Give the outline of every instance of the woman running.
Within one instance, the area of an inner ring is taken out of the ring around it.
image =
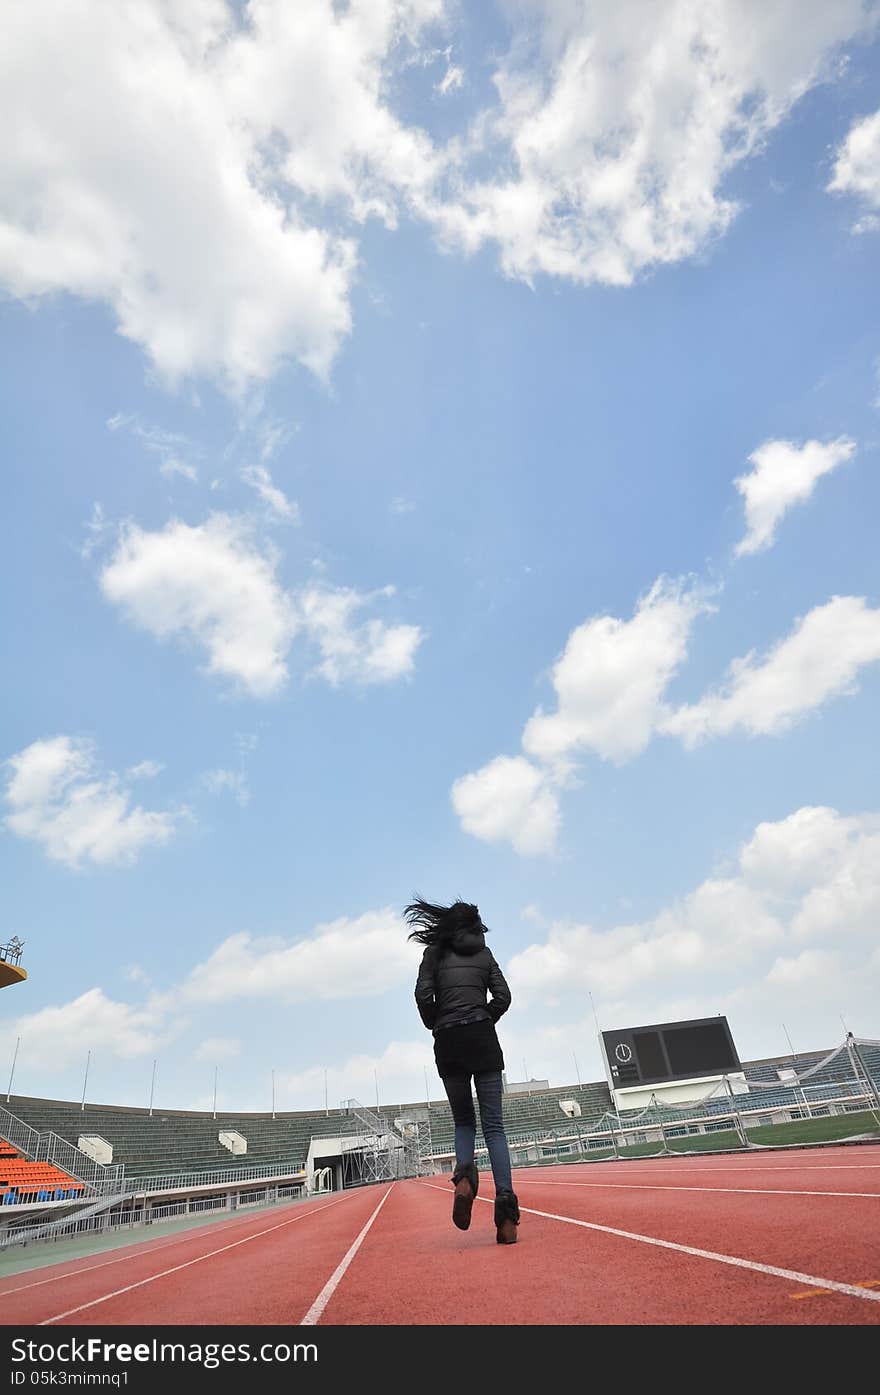
[[[449,1101],[455,1126],[455,1153],[453,1223],[462,1230],[468,1230],[480,1180],[474,1154],[476,1126],[471,1080],[476,1088],[483,1134],[487,1145],[496,1190],[494,1212],[497,1243],[515,1244],[520,1217],[518,1201],[512,1187],[511,1165],[502,1112],[502,1075],[504,1060],[494,1025],[511,1004],[511,992],[484,938],[486,931],[477,906],[458,900],[449,906],[435,905],[417,898],[404,910],[404,918],[413,928],[408,938],[425,946],[415,989],[416,1004],[424,1025],[433,1032],[435,1061]]]

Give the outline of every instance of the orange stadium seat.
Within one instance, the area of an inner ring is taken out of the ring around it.
[[[52,1163],[31,1161],[25,1158],[6,1140],[0,1138],[0,1205],[10,1205],[19,1202],[71,1199],[84,1190],[84,1184]]]

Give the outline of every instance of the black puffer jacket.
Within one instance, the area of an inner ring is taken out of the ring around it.
[[[470,929],[456,933],[449,948],[439,958],[433,946],[426,948],[420,965],[414,997],[425,1027],[435,1031],[466,1021],[486,1020],[495,1023],[510,1006],[511,992],[496,961],[487,947],[482,930]]]

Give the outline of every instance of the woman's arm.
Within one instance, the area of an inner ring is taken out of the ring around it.
[[[436,1018],[434,963],[434,954],[429,946],[425,949],[419,970],[415,990],[415,999],[418,1010],[423,1023],[428,1030],[432,1029]]]
[[[490,1001],[487,1006],[493,1022],[497,1022],[510,1006],[511,1000],[511,992],[499,966],[492,955],[488,986]]]

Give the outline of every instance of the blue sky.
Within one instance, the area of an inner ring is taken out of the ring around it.
[[[878,1037],[880,581],[878,510],[880,91],[876,6],[779,4],[748,23],[723,4],[467,6],[424,0],[188,7],[83,2],[70,7],[48,43],[41,2],[16,13],[6,60],[15,113],[0,197],[5,675],[2,868],[6,932],[26,940],[27,984],[4,996],[0,1044],[21,1092],[79,1096],[87,1050],[93,1099],[145,1103],[157,1059],[157,1100],[170,1107],[210,1105],[216,1065],[222,1106],[268,1108],[273,1069],[279,1109],[342,1097],[409,1099],[440,1088],[411,996],[418,956],[398,917],[410,895],[477,900],[515,994],[501,1033],[510,1077],[600,1077],[591,994],[603,1027],[726,1011],[743,1056],[777,1053],[833,1045],[848,1027]]]

